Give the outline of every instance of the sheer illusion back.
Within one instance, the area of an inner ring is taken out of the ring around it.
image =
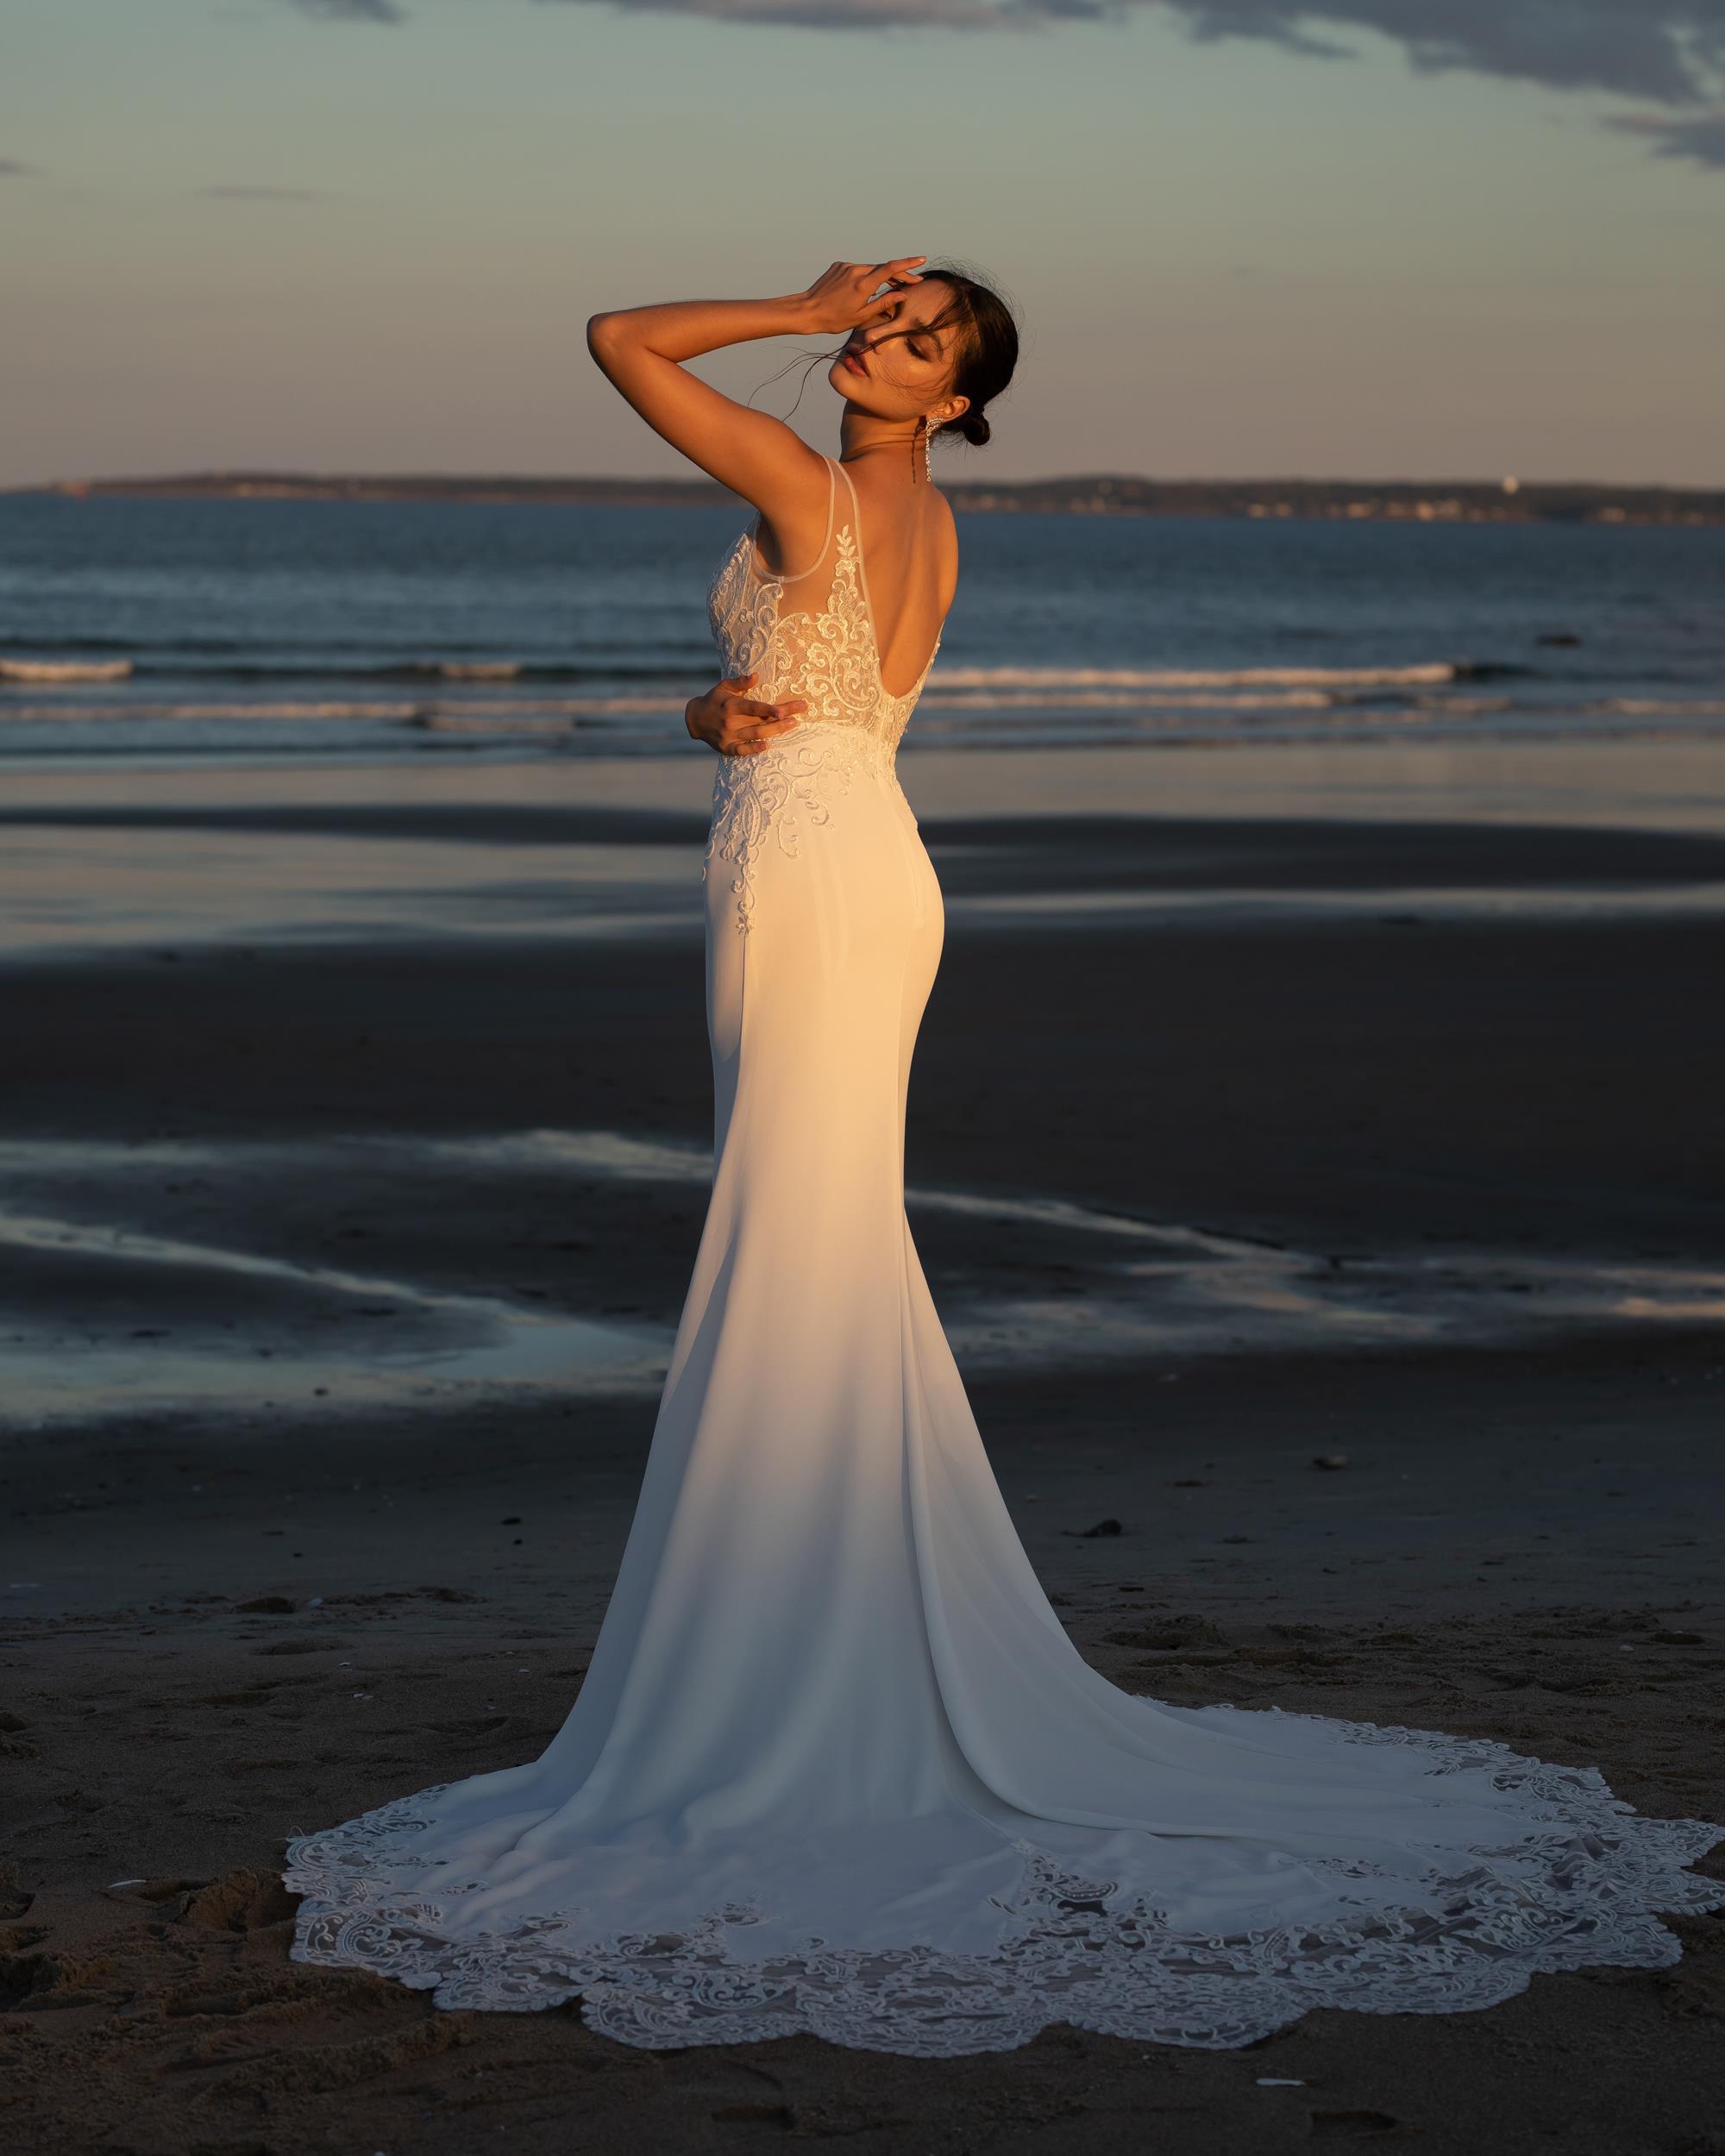
[[[919,694],[884,689],[850,475],[835,465],[821,554],[794,574],[768,572],[745,531],[712,581],[710,615],[727,674],[756,669],[762,693],[806,698],[807,717],[760,754],[717,760],[705,896],[715,1150],[712,1194],[618,1577],[586,1677],[562,1727],[536,1758],[424,1789],[290,1846],[286,1880],[301,1895],[294,1958],[394,1974],[453,2008],[548,2008],[579,1994],[588,2025],[649,2048],[812,2033],[849,2045],[924,2056],[1009,2048],[1055,2021],[1132,2038],[1214,2047],[1247,2044],[1317,2006],[1426,2013],[1485,2006],[1525,1988],[1534,1971],[1668,1965],[1681,1949],[1656,1914],[1725,1904],[1725,1885],[1688,1869],[1722,1834],[1709,1821],[1638,1816],[1589,1765],[1547,1764],[1479,1738],[1228,1705],[1189,1708],[1125,1692],[1085,1663],[1039,1584],[994,1479],[904,1213],[905,1106],[913,1048],[944,943],[940,885],[896,778],[895,752]],[[1148,1553],[1146,1584],[1181,1591]]]
[[[772,572],[759,558],[759,517],[739,538],[712,583],[709,595],[709,622],[731,674],[756,672],[756,694],[767,700],[802,696],[809,705],[802,724],[847,724],[861,730],[883,760],[894,755],[938,652],[940,636],[909,690],[898,695],[886,688],[881,651],[869,588],[860,505],[854,482],[842,463],[828,457],[829,495],[826,532],[815,562],[796,573]]]

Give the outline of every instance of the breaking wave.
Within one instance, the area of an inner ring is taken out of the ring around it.
[[[95,682],[123,680],[134,673],[133,661],[127,659],[110,661],[52,661],[0,658],[0,680],[40,686]]]

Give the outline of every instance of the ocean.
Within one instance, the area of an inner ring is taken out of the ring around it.
[[[0,497],[0,759],[32,763],[618,755],[687,750],[681,706],[717,670],[705,619],[705,589],[742,520],[733,507],[20,496]],[[907,744],[1194,743],[1688,736],[1725,733],[1725,528],[1550,523],[1471,524],[975,512],[961,516],[962,586]]]

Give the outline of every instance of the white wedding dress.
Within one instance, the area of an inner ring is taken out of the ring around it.
[[[1638,1815],[1590,1769],[1545,1764],[1487,1740],[1270,1710],[1175,1707],[1121,1691],[1083,1662],[1043,1594],[997,1489],[909,1235],[903,1205],[904,1109],[912,1048],[943,942],[940,890],[894,773],[894,752],[921,686],[894,697],[881,681],[855,487],[837,464],[825,548],[800,575],[768,574],[745,532],[715,579],[709,605],[726,674],[757,669],[760,695],[806,697],[806,718],[764,754],[719,761],[706,881],[717,1149],[711,1203],[623,1564],[586,1682],[563,1727],[538,1759],[411,1796],[290,1846],[285,1883],[300,1896],[295,1959],[387,1973],[455,2008],[542,2009],[580,1995],[588,2024],[630,2045],[671,2047],[810,2032],[847,2046],[925,2056],[1011,2048],[1052,2022],[1183,2046],[1239,2046],[1319,2007],[1423,2013],[1481,2008],[1521,1990],[1535,1971],[1669,1965],[1681,1948],[1656,1914],[1725,1906],[1725,1886],[1687,1869],[1725,1828]]]

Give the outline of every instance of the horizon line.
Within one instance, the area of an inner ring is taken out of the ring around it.
[[[707,474],[638,474],[420,468],[383,471],[258,466],[210,466],[148,473],[66,475],[0,484],[0,495],[197,486],[263,484],[317,486],[505,486],[540,489],[558,486],[692,489],[732,495],[734,491]],[[1604,479],[1577,476],[1554,479],[1477,473],[1377,476],[1293,471],[1239,475],[1165,474],[1115,470],[1070,472],[1007,479],[956,474],[939,482],[944,487],[998,491],[1045,487],[1195,487],[1226,488],[1312,486],[1372,489],[1446,487],[1484,490],[1511,497],[1538,490],[1636,492],[1707,497],[1725,492],[1725,481],[1714,484],[1653,479]]]

